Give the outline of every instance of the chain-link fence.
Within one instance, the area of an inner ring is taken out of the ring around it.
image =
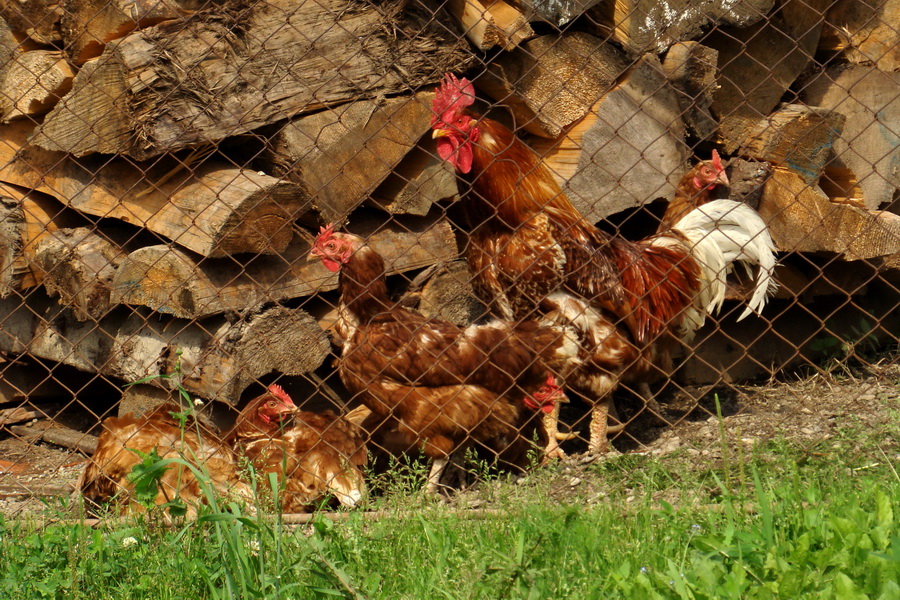
[[[225,488],[242,496],[251,473],[291,471],[284,509],[302,512],[328,495],[354,505],[374,478],[422,455],[436,465],[479,460],[521,470],[561,456],[621,451],[716,453],[717,416],[758,442],[796,427],[810,448],[828,433],[826,420],[896,393],[887,375],[896,370],[900,162],[900,3],[849,0],[385,1],[4,0],[0,25],[0,245],[0,501],[5,512],[19,513],[32,497],[70,494],[88,464],[82,486],[98,501],[129,485],[133,466],[177,453],[208,466]],[[863,382],[826,402],[804,377],[837,371]],[[192,493],[181,470],[177,482],[161,481],[158,503]],[[433,468],[428,483],[459,487],[450,473]]]

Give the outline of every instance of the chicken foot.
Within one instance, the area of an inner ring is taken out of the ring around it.
[[[450,457],[441,457],[433,459],[431,468],[427,480],[425,491],[427,496],[436,496],[439,494],[440,480],[443,473],[450,460]]]
[[[618,414],[613,403],[611,395],[609,395],[595,405],[592,411],[589,429],[590,435],[588,447],[588,453],[598,455],[607,453],[609,449],[608,435],[611,433],[617,433],[624,430],[625,424],[620,421]],[[617,425],[609,425],[609,420],[610,416],[617,421]]]

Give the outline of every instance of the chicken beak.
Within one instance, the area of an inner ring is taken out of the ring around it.
[[[724,170],[717,172],[716,185],[722,185],[729,186],[730,184],[729,178]]]
[[[434,129],[432,135],[432,139],[437,139],[441,137],[446,137],[451,135],[451,131],[447,129]]]

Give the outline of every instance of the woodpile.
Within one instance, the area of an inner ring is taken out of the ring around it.
[[[520,0],[252,1],[3,0],[0,4],[0,328],[0,352],[7,356],[63,365],[122,384],[139,380],[165,390],[180,385],[199,398],[235,404],[254,381],[273,376],[321,377],[332,370],[335,275],[306,257],[319,226],[332,222],[364,236],[385,256],[396,297],[423,311],[463,323],[481,315],[459,256],[466,233],[453,218],[452,203],[460,197],[454,173],[437,157],[430,131],[433,89],[445,71],[467,75],[475,84],[482,107],[511,125],[543,158],[578,209],[595,223],[672,196],[693,155],[706,158],[714,147],[731,159],[735,195],[759,207],[781,251],[887,263],[900,251],[900,218],[892,212],[900,185],[900,79],[896,1],[865,5],[849,0],[715,0],[702,5],[684,0]],[[14,361],[2,366],[5,381],[28,379]],[[1,410],[29,394],[0,390]]]

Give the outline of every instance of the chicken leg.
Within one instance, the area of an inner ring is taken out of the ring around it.
[[[434,458],[432,462],[432,466],[429,473],[425,490],[426,495],[431,496],[437,496],[439,492],[441,477],[450,459],[447,456],[439,458]]]

